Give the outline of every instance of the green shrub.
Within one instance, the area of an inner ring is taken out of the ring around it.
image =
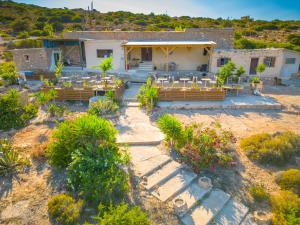
[[[63,116],[65,111],[65,107],[63,106],[59,106],[55,104],[54,105],[53,103],[49,105],[47,110],[51,117],[61,117]]]
[[[251,78],[251,82],[254,83],[260,83],[260,78],[257,76],[255,76]]]
[[[289,169],[281,174],[276,180],[277,184],[283,189],[292,191],[300,195],[300,170],[296,169]]]
[[[12,85],[17,83],[18,73],[17,75],[16,67],[14,63],[15,62],[5,62],[0,64],[0,76],[8,85]]]
[[[88,201],[98,203],[100,202],[107,205],[111,202],[117,202],[124,197],[125,192],[128,188],[127,181],[127,174],[121,169],[121,165],[127,164],[128,160],[127,155],[123,155],[116,144],[104,144],[97,147],[87,146],[83,148],[79,148],[74,152],[72,154],[72,161],[67,168],[67,175],[68,187],[73,191],[79,193]]]
[[[10,89],[6,94],[0,95],[0,129],[2,129],[6,130],[12,128],[17,128],[21,127],[25,125],[29,122],[29,120],[36,116],[36,115],[38,111],[38,107],[35,105],[30,103],[24,106],[21,104],[20,99],[20,94],[17,90],[13,89]]]
[[[4,139],[0,139],[0,175],[8,175],[18,171],[18,170],[23,168],[24,166],[29,165],[29,161],[25,159],[22,158],[18,153],[12,146],[12,145],[8,140]]]
[[[232,145],[236,140],[231,132],[225,130],[218,126],[214,127],[203,127],[197,124],[192,124],[194,125],[184,127],[184,130],[188,130],[188,135],[182,135],[183,140],[179,143],[183,146],[179,146],[179,152],[181,155],[183,160],[192,167],[194,171],[198,172],[203,169],[214,169],[218,165],[223,167],[227,167],[233,162],[233,158],[228,152]]]
[[[99,216],[96,218],[98,222],[98,225],[148,225],[152,224],[148,218],[147,214],[143,212],[140,208],[140,207],[136,206],[130,209],[128,205],[124,203],[123,203],[114,207],[112,206],[111,205],[108,211],[100,212],[104,210],[102,210],[102,206],[100,204],[99,209],[100,207],[99,212],[100,210]]]
[[[86,115],[79,117],[72,121],[70,120],[65,121],[58,126],[52,134],[52,140],[48,147],[47,154],[50,159],[50,163],[58,167],[66,167],[71,161],[71,154],[78,148],[91,145],[95,147],[102,143],[108,143],[115,142],[116,136],[117,131],[110,122],[104,119],[98,117],[94,115]]]
[[[276,165],[283,165],[289,162],[293,159],[295,155],[299,154],[300,150],[300,136],[292,132],[284,132],[282,133],[276,133],[272,135],[271,134],[263,133],[254,135],[247,138],[242,139],[240,145],[243,150],[245,150],[248,157],[254,160],[257,160],[262,163],[270,163]]]
[[[56,223],[64,225],[69,225],[78,224],[82,207],[83,205],[83,201],[81,200],[77,201],[72,197],[66,194],[59,194],[54,196],[49,200],[48,205],[48,210],[50,215],[56,222]]]
[[[262,186],[253,186],[249,188],[249,191],[251,195],[256,202],[261,202],[268,201],[270,197],[270,196]]]
[[[89,110],[88,111],[89,114],[91,114],[99,116],[103,116],[113,114],[117,111],[119,107],[117,103],[105,97],[102,101],[102,99],[97,100],[97,101],[92,103]]]
[[[165,138],[168,143],[173,147],[178,142],[181,137],[182,133],[182,126],[180,122],[175,117],[168,114],[163,114],[157,121],[157,123],[160,130],[165,134]]]
[[[146,108],[147,109],[150,113],[157,104],[159,100],[158,97],[158,89],[152,86],[151,82],[152,84],[151,78],[149,78],[146,84],[142,85],[138,93],[137,98],[140,105],[140,107]]]
[[[24,32],[20,32],[17,37],[19,39],[24,39],[29,38],[29,33],[26,31],[22,31]]]
[[[271,203],[273,215],[272,220],[272,224],[275,225],[293,225],[300,224],[300,197],[295,194],[291,192],[287,191],[280,191],[279,194],[271,196]]]

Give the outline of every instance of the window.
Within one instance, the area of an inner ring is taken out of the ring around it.
[[[109,57],[113,54],[113,50],[107,49],[97,49],[97,58],[105,58]]]
[[[295,64],[296,62],[296,58],[286,58],[285,64]]]
[[[264,62],[264,63],[266,66],[267,67],[274,67],[275,66],[275,62],[276,58],[274,57],[265,57]]]
[[[219,58],[217,61],[217,67],[219,67],[223,66],[228,63],[231,59],[229,58]]]
[[[30,59],[29,55],[24,55],[24,58],[27,63],[28,61],[29,63]]]

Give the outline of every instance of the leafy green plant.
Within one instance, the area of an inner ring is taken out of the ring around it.
[[[172,148],[176,144],[181,137],[182,133],[182,126],[180,122],[175,117],[168,114],[163,114],[157,121],[157,123],[159,128],[165,135],[165,139],[170,145]]]
[[[36,115],[38,111],[38,107],[34,104],[30,103],[26,105],[22,105],[20,101],[20,93],[15,89],[11,89],[5,94],[0,95],[0,129],[2,129],[6,130],[12,128],[17,128],[21,127],[25,125],[29,122],[29,120],[36,116]]]
[[[65,194],[59,194],[54,196],[49,200],[48,205],[48,210],[50,215],[56,222],[56,223],[64,225],[73,225],[78,224],[80,217],[81,209],[82,211],[83,202],[82,200],[76,201],[72,196]]]
[[[253,198],[256,202],[260,202],[260,203],[265,201],[269,201],[270,197],[270,196],[266,191],[264,187],[255,185],[256,186],[252,186],[249,188],[249,192]]]
[[[12,85],[17,83],[18,73],[17,75],[16,67],[14,62],[5,62],[0,64],[0,76],[8,85]]]
[[[119,108],[119,107],[117,103],[113,101],[108,99],[109,98],[105,98],[103,99],[99,99],[95,102],[91,103],[91,105],[88,111],[89,114],[98,115],[96,116],[101,116],[110,115],[116,113],[116,112]]]
[[[290,169],[286,171],[285,171],[276,179],[276,183],[283,189],[292,191],[299,195],[300,195],[300,170],[298,169]]]
[[[236,70],[236,65],[231,61],[229,61],[229,62],[219,69],[216,74],[217,78],[217,82],[219,86],[220,86],[224,85],[225,81],[230,77],[234,75],[234,71]]]
[[[59,59],[55,67],[55,76],[57,80],[61,77],[62,69],[63,71],[64,66],[62,54],[60,51]]]
[[[68,187],[73,191],[81,194],[87,201],[96,203],[100,202],[107,205],[111,202],[117,202],[124,197],[124,195],[128,188],[127,181],[127,176],[120,166],[128,163],[128,157],[120,152],[119,147],[113,143],[103,144],[96,147],[91,146],[86,146],[82,148],[79,148],[72,153],[72,161],[67,168],[67,177]]]
[[[100,64],[96,67],[92,67],[94,68],[98,68],[100,71],[102,75],[102,77],[104,77],[108,74],[106,73],[113,68],[113,63],[112,65],[113,57],[111,56],[109,57],[108,57],[102,60]]]
[[[292,132],[281,132],[283,133],[268,134],[264,133],[253,135],[247,138],[242,139],[240,143],[241,148],[245,151],[248,157],[254,160],[256,160],[262,163],[269,163],[275,165],[284,165],[289,162],[293,159],[295,155],[299,154],[300,150],[300,136]]]
[[[65,107],[63,106],[59,106],[55,104],[51,104],[49,105],[47,110],[50,115],[50,117],[61,117],[63,116],[65,111]]]
[[[149,78],[146,84],[142,85],[138,93],[137,98],[141,107],[143,107],[147,109],[150,113],[157,104],[159,100],[158,97],[158,89],[152,86],[152,82],[151,78]]]
[[[280,191],[278,194],[271,196],[271,203],[273,215],[272,220],[272,224],[277,225],[293,225],[300,224],[300,197],[295,194],[289,191]]]
[[[259,64],[256,69],[256,70],[259,74],[259,76],[261,76],[261,72],[262,73],[265,71],[266,67],[266,65],[264,64]]]
[[[37,99],[38,104],[43,106],[47,106],[49,102],[55,100],[55,99],[57,96],[57,91],[54,89],[49,89],[51,90],[43,91],[35,93],[35,95]]]
[[[58,126],[52,133],[52,139],[48,147],[47,154],[49,158],[51,164],[58,167],[66,167],[72,161],[71,154],[77,149],[81,147],[90,146],[90,145],[95,147],[100,144],[109,143],[115,142],[116,136],[117,131],[110,122],[104,119],[98,117],[94,115],[84,115],[73,120],[68,120],[61,123]]]
[[[260,83],[260,78],[257,76],[255,76],[251,78],[251,83],[256,83],[254,84]]]
[[[0,175],[4,175],[6,176],[15,172],[16,172],[24,167],[24,166],[29,165],[29,161],[21,157],[18,153],[13,147],[12,145],[8,140],[4,139],[0,139]]]
[[[98,221],[97,225],[130,225],[150,225],[151,223],[146,213],[145,213],[137,206],[130,208],[126,203],[122,203],[114,207],[110,206],[108,210],[102,210],[105,208],[101,205],[99,205],[99,213],[98,217],[96,217],[97,222]]]

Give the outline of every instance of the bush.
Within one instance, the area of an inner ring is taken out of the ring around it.
[[[198,172],[202,169],[214,169],[218,165],[225,167],[229,166],[233,160],[232,156],[228,152],[231,146],[236,140],[233,135],[232,132],[224,130],[220,126],[212,127],[203,127],[197,124],[193,124],[184,128],[186,134],[181,136],[182,137],[181,144],[179,151],[182,157],[183,161],[191,165],[194,171]]]
[[[72,197],[66,194],[61,194],[53,196],[49,201],[48,204],[48,210],[51,217],[53,217],[56,222],[56,223],[64,225],[70,225],[77,224],[79,220],[80,216],[80,213],[83,205],[83,201],[81,200],[77,201]]]
[[[109,210],[102,213],[101,211],[103,211],[101,205],[99,206],[99,210],[100,212],[98,217],[96,218],[98,222],[98,225],[130,225],[149,225],[151,224],[146,213],[143,212],[140,208],[141,207],[136,206],[130,209],[128,205],[124,203],[120,204],[115,207],[110,206]]]
[[[95,147],[102,143],[108,143],[115,142],[116,136],[117,131],[110,122],[104,119],[98,117],[94,115],[85,115],[80,117],[79,117],[72,121],[68,120],[60,124],[52,134],[52,140],[48,147],[47,154],[50,159],[50,163],[58,167],[66,167],[71,161],[71,154],[77,149],[81,147],[90,146],[90,145]]]
[[[14,149],[9,141],[5,139],[0,139],[0,175],[8,175],[18,171],[18,170],[23,168],[24,166],[29,165],[29,162],[25,159],[22,158],[15,149]]]
[[[141,107],[146,108],[149,112],[153,110],[153,109],[157,104],[159,100],[158,97],[158,89],[152,86],[151,82],[152,84],[151,78],[149,78],[146,84],[142,85],[138,93],[137,98]]]
[[[164,114],[159,118],[157,122],[158,126],[163,133],[165,134],[165,138],[168,143],[173,147],[179,140],[181,138],[182,132],[182,126],[181,124],[175,117],[168,114]]]
[[[300,152],[300,136],[292,132],[284,132],[282,133],[276,133],[272,135],[271,134],[263,133],[254,135],[247,138],[242,139],[240,145],[242,149],[246,151],[248,157],[254,160],[257,160],[262,163],[270,163],[276,165],[283,165],[293,160],[294,156]]]
[[[67,168],[67,177],[68,185],[72,191],[79,193],[88,201],[97,203],[101,202],[107,205],[111,202],[117,202],[124,197],[124,194],[127,189],[127,176],[120,166],[127,163],[128,159],[126,155],[122,155],[117,145],[115,144],[104,144],[97,147],[87,146],[83,148],[78,148],[72,155],[72,161]]]
[[[103,116],[113,114],[117,111],[119,107],[117,103],[113,101],[108,99],[105,97],[102,101],[102,99],[97,100],[97,101],[92,103],[89,110],[88,111],[89,114],[91,114],[99,116]]]
[[[278,195],[273,195],[271,198],[271,203],[273,215],[272,222],[273,225],[293,225],[300,224],[300,197],[295,194],[291,192],[287,191],[282,191],[277,194]]]
[[[270,197],[270,196],[265,190],[262,186],[253,186],[249,188],[249,191],[252,197],[253,197],[256,202],[261,202],[268,201]]]
[[[22,31],[24,32],[20,32],[17,37],[19,39],[24,39],[29,38],[29,33],[26,31]]]
[[[0,129],[2,129],[6,130],[12,128],[18,128],[23,126],[27,124],[29,120],[36,116],[36,115],[38,111],[38,107],[35,105],[30,103],[26,105],[25,106],[21,105],[20,98],[20,94],[17,90],[13,89],[10,89],[7,94],[0,95]]]
[[[289,169],[281,174],[276,180],[277,184],[283,189],[292,191],[300,195],[300,170],[296,169]]]
[[[51,104],[49,105],[47,110],[50,115],[50,117],[61,117],[63,116],[65,111],[65,107],[63,106],[59,106],[55,104]]]
[[[0,65],[0,76],[8,85],[12,85],[17,83],[18,73],[17,75],[16,67],[14,63],[15,62],[5,62],[1,64]]]

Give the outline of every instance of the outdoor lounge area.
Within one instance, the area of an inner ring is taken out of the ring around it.
[[[57,94],[56,100],[64,101],[65,100],[90,101],[88,100],[94,96],[103,96],[109,90],[114,91],[117,99],[121,99],[124,91],[124,84],[122,80],[118,79],[113,75],[101,77],[99,76],[83,76],[72,75],[74,76],[63,77],[59,77],[57,85],[53,86],[46,81],[44,86],[42,88],[43,91],[47,91],[53,88],[56,90]]]

